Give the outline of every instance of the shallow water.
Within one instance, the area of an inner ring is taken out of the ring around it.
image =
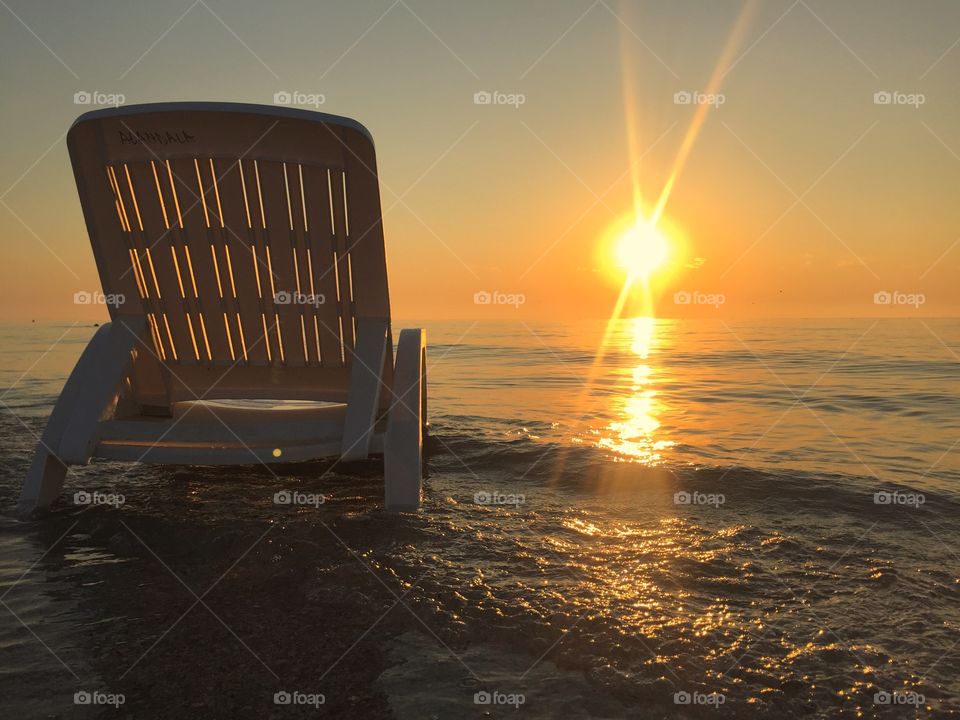
[[[97,463],[69,474],[63,502],[45,519],[16,523],[11,511],[38,432],[92,328],[42,324],[1,328],[0,501],[6,517],[0,526],[0,703],[17,716],[105,717],[118,715],[110,706],[74,704],[77,691],[124,695],[120,712],[139,717],[464,717],[503,716],[597,718],[642,717],[946,717],[960,713],[960,521],[960,322],[950,320],[734,322],[628,320],[606,331],[604,325],[428,324],[431,435],[424,507],[418,514],[388,515],[381,511],[382,471],[377,461],[346,466],[319,463],[203,469]],[[318,507],[277,506],[272,496],[280,488],[326,496]],[[120,493],[121,506],[71,504],[79,490]],[[276,704],[277,691],[299,692],[321,706]],[[476,704],[474,694],[487,692],[500,704]]]

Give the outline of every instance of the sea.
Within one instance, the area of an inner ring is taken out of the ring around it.
[[[393,327],[426,327],[429,430],[422,510],[411,514],[384,512],[382,460],[346,464],[329,461],[229,467],[180,467],[98,461],[70,470],[62,498],[49,513],[25,520],[15,516],[16,499],[34,448],[63,383],[95,329],[88,322],[0,325],[0,716],[7,718],[755,718],[943,718],[960,716],[960,320],[931,318],[749,320],[628,318],[610,322],[394,322]],[[301,503],[276,502],[277,492],[294,493]],[[112,501],[83,502],[93,492]]]

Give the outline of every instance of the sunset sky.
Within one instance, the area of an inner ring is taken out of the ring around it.
[[[136,5],[118,2],[7,2],[0,9],[0,79],[4,89],[0,186],[4,260],[0,265],[0,320],[106,318],[104,309],[73,305],[74,292],[99,288],[63,138],[75,116],[96,107],[74,103],[77,91],[122,94],[127,104],[191,99],[271,104],[278,91],[324,96],[318,110],[359,119],[376,138],[394,316],[398,318],[603,318],[609,316],[624,278],[612,259],[608,229],[634,211],[634,179],[642,206],[651,211],[672,173],[676,178],[662,211],[670,257],[652,279],[657,316],[955,316],[960,310],[960,95],[960,6],[955,2],[826,2],[822,0],[633,2],[570,0],[458,2],[423,0],[265,3],[200,0]],[[476,305],[473,294],[482,291],[524,295],[521,307]],[[923,305],[876,305],[875,292],[922,294]],[[710,93],[722,96],[696,120],[700,105],[674,102],[676,93]],[[475,104],[478,91],[522,95],[522,104]],[[675,303],[676,293],[724,296],[723,306]],[[875,103],[877,92],[899,93],[890,104]]]

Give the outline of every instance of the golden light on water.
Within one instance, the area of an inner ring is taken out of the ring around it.
[[[660,426],[658,416],[662,409],[655,386],[656,371],[650,360],[651,351],[656,335],[656,320],[652,317],[638,317],[631,320],[630,349],[640,362],[628,371],[631,379],[629,390],[624,394],[619,419],[610,423],[596,445],[616,452],[622,459],[653,465],[661,461],[663,451],[672,446],[674,442],[656,437]]]

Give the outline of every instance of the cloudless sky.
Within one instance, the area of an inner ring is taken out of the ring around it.
[[[644,203],[653,204],[670,174],[698,107],[674,102],[674,93],[705,91],[716,73],[724,103],[708,111],[663,212],[675,252],[654,282],[658,315],[710,315],[717,308],[674,304],[674,292],[722,293],[729,316],[956,315],[960,307],[960,205],[956,200],[960,179],[960,4],[949,0],[912,2],[819,0],[620,2],[615,0],[258,2],[215,0],[164,2],[38,2],[7,0],[0,10],[0,76],[2,102],[0,320],[105,318],[104,310],[72,304],[73,292],[99,288],[63,138],[74,118],[92,107],[73,103],[77,91],[124,94],[127,103],[190,100],[271,103],[278,90],[323,95],[322,111],[356,118],[370,129],[377,144],[394,315],[421,318],[608,317],[623,278],[611,265],[604,231],[633,209],[632,162]],[[924,294],[924,307],[883,307],[872,302],[878,290]],[[482,290],[524,294],[521,308],[474,305],[473,294]],[[524,95],[521,106],[474,104],[480,90]],[[923,105],[877,105],[877,91],[923,94]],[[725,63],[717,69],[739,18],[745,24]]]

